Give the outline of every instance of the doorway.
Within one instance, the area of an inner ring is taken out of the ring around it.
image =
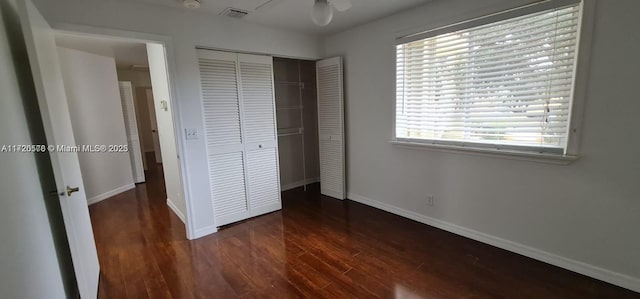
[[[315,61],[273,57],[273,63],[274,81],[279,157],[281,191],[302,187],[306,190],[307,185],[319,182],[320,178],[319,159],[317,102]]]
[[[145,182],[148,175],[163,177],[166,205],[186,224],[186,204],[183,190],[181,169],[178,154],[165,48],[162,44],[145,41],[66,32],[56,32],[56,43],[68,101],[74,137],[78,145],[101,145],[102,150],[94,152],[77,151],[89,205],[112,198]]]

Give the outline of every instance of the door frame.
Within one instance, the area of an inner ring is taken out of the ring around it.
[[[152,89],[152,87],[140,87],[145,89],[145,99],[147,106],[146,108],[148,112],[149,116],[149,120],[151,128],[152,141],[154,149],[154,158],[156,164],[162,164],[161,152],[161,148],[159,138],[157,117],[155,108],[155,104]]]
[[[136,184],[146,182],[146,176],[144,173],[144,156],[142,146],[142,141],[140,131],[138,127],[138,119],[136,105],[135,92],[131,81],[120,81],[119,79],[118,84],[123,110],[125,116],[125,129],[127,137],[127,142],[129,145],[129,155],[131,160],[132,172],[135,185]],[[136,157],[134,142],[132,139],[132,132],[130,121],[127,116],[131,113],[133,118],[136,132],[135,134],[135,138],[138,144],[139,157]],[[131,98],[129,99],[125,97],[122,90],[123,88],[128,89],[131,93]],[[140,173],[137,173],[138,169],[138,166],[142,166],[142,180],[140,180]],[[130,104],[130,111],[128,108]]]
[[[52,24],[52,29],[57,32],[71,34],[78,36],[99,37],[145,43],[152,43],[164,45],[165,51],[165,56],[167,67],[168,84],[170,91],[170,102],[173,120],[173,126],[180,171],[179,172],[181,182],[181,186],[185,201],[187,213],[185,226],[186,226],[187,239],[193,239],[198,237],[196,231],[192,215],[194,215],[192,208],[191,195],[188,188],[188,178],[187,169],[184,158],[185,146],[183,136],[182,120],[180,112],[180,107],[177,102],[177,88],[175,80],[177,77],[172,38],[169,36],[131,31],[96,27],[65,23]]]

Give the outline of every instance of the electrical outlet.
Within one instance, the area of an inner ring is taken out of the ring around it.
[[[185,136],[186,140],[194,140],[198,139],[198,133],[197,129],[190,128],[192,129],[185,129]]]
[[[430,206],[434,206],[434,196],[432,195],[427,195],[427,205]]]

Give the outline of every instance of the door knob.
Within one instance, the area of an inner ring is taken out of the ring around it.
[[[66,189],[66,193],[68,197],[71,196],[72,193],[77,192],[79,191],[79,187],[71,188],[71,187],[67,185]]]

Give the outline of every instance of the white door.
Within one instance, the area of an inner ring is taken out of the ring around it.
[[[279,174],[273,76],[273,68],[272,57],[205,50],[199,49],[198,54],[200,74],[204,122],[212,200],[216,225],[220,226],[266,213],[281,209]]]
[[[150,88],[146,90],[146,97],[149,114],[150,123],[154,148],[154,152],[156,163],[162,163],[160,142],[159,140],[157,120],[153,95],[153,90]]]
[[[340,57],[335,57],[316,62],[317,87],[318,101],[318,120],[320,167],[320,175],[321,193],[325,195],[340,199],[346,199],[345,169],[344,131],[343,88],[342,62]]]
[[[246,186],[245,168],[246,164],[241,121],[241,111],[237,70],[237,55],[234,53],[205,50],[198,49],[198,56],[201,82],[201,87],[205,135],[207,147],[207,155],[212,201],[216,225],[220,226],[248,218],[250,214]]]
[[[131,82],[125,81],[120,81],[119,86],[125,124],[125,128],[127,135],[128,148],[131,164],[133,177],[135,183],[140,183],[145,181],[142,151],[138,131],[136,114],[133,95],[133,90]]]
[[[281,209],[279,167],[278,155],[273,75],[273,58],[269,56],[238,54],[242,116],[246,162],[249,202],[249,208],[252,217]]]
[[[57,54],[53,31],[30,0],[20,1],[20,17],[35,85],[48,143],[55,145],[75,145],[70,116]],[[60,202],[75,272],[81,298],[96,298],[98,286],[99,266],[96,249],[77,153],[66,153],[51,151],[50,155],[59,194]]]

